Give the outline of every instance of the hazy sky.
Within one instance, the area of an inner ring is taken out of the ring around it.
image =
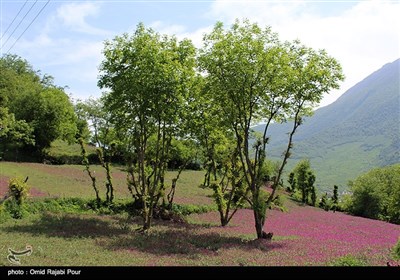
[[[323,48],[340,62],[346,76],[340,90],[334,91],[325,97],[321,105],[327,105],[335,100],[350,87],[385,64],[400,57],[399,41],[400,37],[400,1],[303,1],[299,0],[285,1],[225,1],[221,0],[207,1],[117,1],[81,1],[45,0],[0,0],[1,13],[0,42],[2,54],[9,53],[17,54],[29,61],[33,67],[53,76],[57,85],[70,87],[66,90],[75,99],[84,99],[90,96],[97,97],[102,93],[97,87],[98,66],[102,60],[103,42],[125,32],[133,33],[139,21],[161,33],[174,34],[179,38],[187,37],[192,39],[196,46],[200,47],[203,34],[211,30],[216,21],[223,21],[228,27],[237,18],[246,18],[263,26],[269,25],[284,40],[300,39],[305,45],[318,49]],[[35,17],[38,17],[22,36],[22,34]]]

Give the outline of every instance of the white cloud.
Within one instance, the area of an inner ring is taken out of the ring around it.
[[[152,23],[148,26],[151,28],[162,34],[173,35],[179,34],[185,32],[186,28],[184,26],[175,24],[167,24],[161,21],[156,21]]]
[[[334,101],[339,95],[359,81],[388,62],[393,61],[399,57],[399,41],[400,19],[399,14],[400,4],[395,2],[371,1],[361,1],[348,10],[336,15],[323,17],[317,14],[311,6],[307,6],[307,1],[275,2],[268,2],[245,1],[230,3],[226,1],[218,0],[213,3],[209,16],[229,24],[237,18],[247,18],[262,25],[268,25],[272,27],[273,31],[278,32],[282,39],[287,40],[299,39],[305,44],[314,48],[324,48],[342,64],[346,79],[340,90],[334,91],[324,99],[321,105],[326,105]]]
[[[15,52],[27,59],[35,68],[39,69],[44,73],[48,73],[55,77],[55,83],[61,86],[68,85],[70,90],[66,90],[72,93],[75,98],[87,98],[89,94],[98,94],[100,90],[97,87],[97,83],[98,67],[102,60],[103,39],[105,34],[110,34],[109,32],[90,26],[86,21],[86,17],[91,16],[95,16],[99,14],[99,6],[92,3],[87,2],[79,4],[75,3],[63,4],[57,9],[56,13],[48,17],[43,29],[32,39],[21,39],[15,48]],[[100,35],[95,37],[84,36],[87,34],[94,35]]]
[[[70,3],[60,6],[57,10],[56,14],[56,18],[62,22],[62,24],[74,31],[94,35],[108,35],[109,33],[108,31],[94,27],[87,23],[86,18],[90,16],[98,16],[100,9],[99,3],[87,2],[82,3]]]
[[[171,35],[169,36],[175,35],[178,39],[179,40],[186,38],[190,39],[197,48],[200,48],[202,45],[202,41],[204,34],[208,33],[212,31],[213,26],[208,26],[199,28],[193,31],[189,31],[186,27],[182,25],[170,24],[160,21],[156,21],[156,22],[151,23],[149,27],[153,28],[156,31],[161,34]]]

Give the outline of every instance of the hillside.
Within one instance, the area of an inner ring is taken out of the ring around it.
[[[239,209],[227,227],[221,227],[219,214],[208,206],[213,204],[210,190],[199,188],[198,184],[203,177],[201,171],[185,171],[177,185],[176,202],[190,209],[195,205],[207,206],[210,212],[186,215],[186,222],[174,222],[155,219],[152,229],[146,236],[137,231],[141,222],[141,217],[129,215],[125,212],[117,214],[96,213],[79,201],[94,197],[87,175],[83,171],[83,166],[69,165],[58,166],[32,163],[24,163],[0,162],[0,198],[4,195],[5,185],[10,177],[29,175],[29,182],[32,187],[30,193],[33,198],[29,199],[27,206],[37,210],[20,220],[6,219],[0,214],[0,247],[21,250],[29,242],[33,249],[33,255],[21,256],[21,264],[25,266],[313,266],[336,265],[373,265],[384,266],[393,259],[389,252],[397,242],[400,232],[400,226],[381,221],[373,220],[320,209],[302,205],[293,201],[282,192],[286,211],[268,210],[264,230],[274,233],[272,240],[255,240],[254,217],[251,209]],[[131,199],[126,190],[125,175],[117,167],[113,172],[117,189],[116,194],[119,204],[122,198]],[[11,265],[5,256],[0,261],[0,266]],[[97,165],[96,174],[103,173]],[[68,211],[62,209],[69,203]]]
[[[307,118],[294,137],[294,146],[292,158],[289,162],[288,169],[292,167],[297,160],[304,158],[310,158],[312,166],[317,172],[317,183],[321,190],[332,188],[333,184],[342,185],[342,191],[349,180],[374,167],[384,166],[395,163],[400,162],[400,109],[399,78],[400,58],[395,61],[387,64],[358,83],[347,91],[335,102],[325,107],[318,109],[312,117]],[[271,141],[268,152],[270,156],[275,157],[280,156],[287,138],[286,133],[289,129],[290,123],[282,125],[272,125],[269,134]],[[262,130],[264,126],[262,125],[255,128],[257,130]]]

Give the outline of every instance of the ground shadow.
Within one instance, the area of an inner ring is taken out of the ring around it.
[[[108,220],[95,217],[86,217],[82,215],[43,213],[41,218],[35,221],[34,223],[26,225],[16,225],[4,228],[3,230],[9,232],[20,232],[29,233],[33,235],[46,235],[50,237],[77,238],[94,237],[108,236],[122,234],[127,232],[125,228],[115,226],[112,220]]]
[[[239,236],[232,236],[227,233],[211,232],[207,232],[207,229],[199,225],[165,222],[160,222],[165,226],[157,230],[153,230],[146,234],[135,232],[129,235],[119,236],[111,240],[104,240],[101,245],[110,250],[136,250],[157,255],[162,255],[181,254],[194,257],[200,254],[218,254],[219,249],[236,248],[242,250],[258,249],[264,251],[269,251],[275,249],[281,248],[285,245],[280,242],[276,242],[265,240],[251,240],[245,239]]]
[[[118,217],[98,217],[69,214],[59,214],[45,213],[34,223],[27,225],[14,225],[2,229],[7,232],[19,232],[28,233],[34,235],[43,235],[51,237],[60,237],[68,239],[82,238],[109,237],[113,238],[101,238],[95,241],[97,245],[111,251],[120,250],[134,250],[157,255],[162,255],[181,254],[191,258],[195,258],[201,254],[218,254],[218,250],[234,247],[241,250],[245,250],[258,249],[263,251],[267,251],[279,248],[284,246],[281,242],[277,242],[264,240],[247,240],[239,236],[231,235],[228,233],[213,232],[201,226],[179,222],[156,220],[154,222],[154,227],[147,233],[142,233],[136,230],[140,223],[140,217],[129,219]]]

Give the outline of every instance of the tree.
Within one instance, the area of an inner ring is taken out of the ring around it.
[[[13,113],[8,113],[8,109],[0,106],[0,148],[3,148],[0,151],[0,159],[2,158],[1,154],[5,154],[9,146],[13,145],[15,150],[15,160],[18,160],[18,148],[25,145],[34,145],[33,130],[25,121],[21,120],[17,121]]]
[[[196,85],[196,90],[192,92],[191,99],[188,105],[188,118],[190,119],[188,131],[198,144],[202,161],[202,165],[205,170],[204,180],[200,187],[205,188],[209,188],[213,190],[213,197],[220,215],[220,221],[222,226],[226,226],[230,221],[239,208],[243,207],[247,193],[246,184],[243,183],[244,176],[237,150],[233,133],[224,121],[223,112],[217,103],[213,102],[212,93],[209,89],[208,79],[198,75]]]
[[[26,148],[31,144],[30,152],[36,152],[40,155],[43,155],[44,149],[50,147],[51,142],[59,138],[73,142],[77,131],[76,122],[76,117],[69,96],[65,93],[63,88],[58,87],[53,84],[53,77],[46,75],[40,75],[40,71],[34,71],[32,67],[26,60],[14,55],[7,55],[0,58],[1,77],[0,80],[0,94],[1,106],[8,108],[9,113],[14,115],[16,121],[23,126],[22,122],[24,122],[33,130],[32,135],[34,140],[24,144]]]
[[[335,212],[337,210],[338,206],[338,186],[336,185],[334,185],[333,193],[332,202],[332,210]]]
[[[326,192],[325,194],[323,194],[319,203],[319,207],[325,210],[325,211],[329,211],[329,208],[328,195]]]
[[[312,169],[311,168],[309,159],[302,159],[296,166],[291,173],[293,176],[293,180],[295,180],[297,188],[301,191],[301,199],[303,203],[310,204],[309,198],[311,198],[311,205],[315,205],[316,199],[316,194],[314,185],[316,178]],[[290,179],[291,174],[288,178]]]
[[[312,186],[311,191],[311,206],[314,206],[315,208],[316,204],[317,196],[315,186]]]
[[[399,224],[400,222],[400,164],[396,164],[390,166],[373,169],[366,173],[362,174],[353,181],[349,183],[352,193],[350,202],[350,206],[346,209],[355,215],[376,219],[379,219]]]
[[[179,42],[175,37],[162,36],[140,23],[132,36],[125,34],[105,43],[103,54],[105,58],[100,67],[101,73],[98,85],[102,88],[107,89],[108,93],[105,97],[105,105],[118,132],[125,139],[124,143],[128,161],[129,179],[129,187],[133,195],[142,203],[143,231],[147,231],[151,226],[154,209],[161,198],[166,195],[166,189],[165,174],[170,155],[172,137],[185,136],[181,123],[193,81],[195,61],[195,49],[190,41],[186,39]],[[177,178],[173,178],[172,184],[176,184]]]
[[[307,174],[307,193],[306,195],[307,199],[306,199],[307,201],[310,195],[311,197],[311,204],[313,206],[315,206],[316,200],[316,192],[314,184],[316,179],[316,177],[311,169]],[[306,203],[308,203],[310,204],[309,202]]]
[[[201,50],[199,58],[200,69],[206,76],[213,100],[218,105],[224,116],[224,122],[234,134],[237,150],[244,176],[244,181],[252,196],[249,202],[253,208],[257,237],[262,239],[267,207],[273,200],[292,146],[293,135],[302,121],[302,117],[312,113],[312,109],[330,89],[338,87],[338,81],[343,78],[339,64],[324,51],[315,51],[302,45],[297,41],[290,43],[280,43],[276,35],[268,27],[264,30],[246,20],[242,23],[236,21],[229,30],[224,30],[222,22],[218,22],[211,33],[204,36],[204,46]],[[283,157],[278,173],[273,182],[273,191],[265,201],[260,194],[263,184],[261,171],[266,157],[266,148],[268,141],[267,132],[271,122],[281,122],[293,119],[293,127],[289,134],[288,144]],[[266,126],[263,135],[256,140],[254,146],[254,158],[250,152],[251,125],[262,119],[266,120]]]
[[[111,159],[115,150],[117,139],[114,128],[111,124],[111,116],[104,107],[103,100],[89,99],[84,102],[78,102],[76,105],[76,109],[79,119],[91,124],[93,132],[92,142],[96,144],[97,147],[96,152],[100,163],[106,173],[106,204],[112,204],[114,197],[114,190],[111,172]],[[79,141],[81,146],[83,161],[87,172],[92,181],[92,185],[96,192],[96,198],[98,202],[99,200],[98,192],[95,186],[95,178],[89,170],[89,163],[86,154],[82,137]]]
[[[97,207],[100,207],[101,203],[101,199],[100,197],[99,190],[96,185],[96,178],[94,174],[92,171],[91,172],[89,160],[87,156],[87,152],[85,147],[85,143],[83,138],[79,138],[78,141],[80,145],[81,149],[82,160],[82,164],[85,166],[85,170],[90,178],[92,183],[92,187],[95,192],[96,198],[96,203]]]
[[[289,185],[291,186],[286,189],[290,192],[293,193],[294,193],[295,190],[297,185],[297,180],[296,180],[294,172],[290,172],[288,180]]]
[[[307,159],[300,161],[295,168],[294,174],[295,173],[296,175],[298,188],[301,190],[302,196],[302,202],[304,203],[308,203],[308,195],[310,187],[309,184],[309,175],[311,171],[310,167],[310,163],[308,159]]]

